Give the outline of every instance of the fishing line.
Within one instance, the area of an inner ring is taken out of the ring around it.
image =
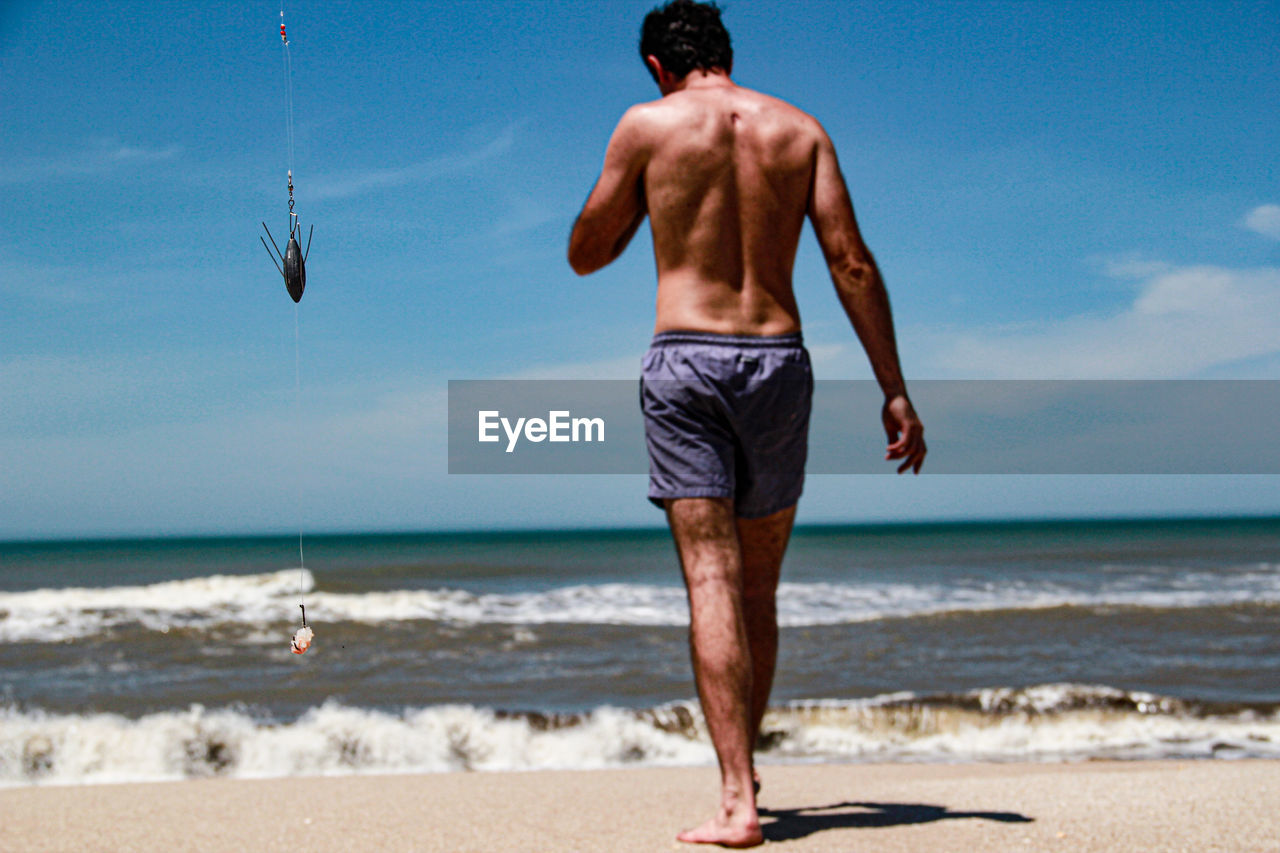
[[[283,40],[284,34],[284,12],[282,3],[281,14],[281,26],[285,72],[286,90],[286,113],[288,169],[291,173],[294,165],[294,141],[293,108],[291,72],[291,57],[288,40]]]
[[[305,253],[298,244],[299,225],[295,207],[293,179],[295,143],[292,88],[291,52],[286,32],[284,1],[280,8],[280,34],[284,59],[289,226],[289,237],[286,253],[280,254],[276,247],[281,262],[278,266],[294,303],[295,385],[295,403],[296,435],[303,435],[303,415],[301,397],[300,362],[300,334],[299,303],[305,284]],[[302,628],[295,634],[291,648],[296,653],[305,653],[313,635],[306,623],[305,598],[307,572],[305,567],[303,509],[303,482],[305,463],[305,451],[300,441],[296,446],[295,469],[295,508],[298,526],[299,578],[299,603],[302,619]]]
[[[292,234],[297,223],[297,216],[294,211],[293,182],[294,154],[295,154],[292,85],[290,45],[286,33],[284,10],[284,5],[282,1],[280,15],[281,22],[280,30],[283,52],[286,89],[285,107],[287,134],[287,167],[289,198],[289,217],[290,233]]]
[[[303,550],[302,473],[304,464],[303,449],[299,442],[296,463],[296,509],[299,527],[298,544],[300,568],[299,579],[299,597],[305,626],[305,582],[306,574]],[[295,323],[295,415],[298,429],[295,434],[300,436],[304,434],[302,430],[303,423],[301,402],[299,324],[299,304],[294,303]]]
[[[286,97],[287,154],[289,183],[289,209],[291,230],[296,221],[292,188],[292,176],[295,150],[290,46],[286,36],[284,4],[282,0],[280,12],[281,25],[280,29],[283,49]],[[296,464],[296,496],[295,509],[298,517],[299,583],[300,606],[305,626],[305,584],[306,574],[303,548],[302,477],[304,462],[302,449],[300,444]],[[294,303],[295,334],[295,416],[298,428],[295,434],[302,435],[302,418],[300,372],[300,342],[299,303]]]
[[[300,370],[300,326],[298,305],[305,290],[306,280],[305,262],[309,253],[314,224],[308,230],[305,250],[300,244],[301,228],[295,209],[293,174],[295,147],[290,46],[286,32],[284,2],[281,0],[279,32],[282,44],[284,62],[287,147],[288,231],[285,252],[281,251],[265,221],[261,222],[265,236],[259,235],[260,241],[275,265],[295,306],[294,318],[295,366],[295,401],[296,435],[303,435]],[[302,444],[295,440],[295,482],[296,492],[295,509],[298,525],[299,577],[299,605],[302,617],[302,627],[296,632],[291,646],[294,653],[303,654],[315,635],[307,624],[305,608],[306,572],[303,542],[303,481],[305,454]]]

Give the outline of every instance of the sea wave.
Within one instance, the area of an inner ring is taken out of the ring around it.
[[[249,709],[192,707],[131,718],[110,714],[53,714],[36,709],[0,708],[0,786],[171,780],[215,776],[240,778],[481,770],[583,769],[607,767],[708,764],[715,759],[695,703],[674,703],[641,711],[604,707],[577,714],[506,712],[468,706],[436,706],[391,712],[327,702],[286,723],[267,719]],[[1104,758],[1134,759],[1280,757],[1280,707],[1213,704],[1093,685],[1051,684],[1022,688],[992,688],[960,694],[892,694],[860,700],[816,700],[772,708],[765,719],[759,753],[764,763],[806,761],[1053,761]]]
[[[370,624],[410,620],[530,625],[560,623],[653,626],[687,625],[686,593],[678,587],[620,583],[569,586],[533,592],[475,593],[459,589],[328,592],[315,589],[315,578],[308,570],[290,569],[272,573],[235,576],[218,575],[138,586],[45,589],[0,593],[0,642],[55,642],[89,636],[121,626],[134,625],[156,631],[235,624],[253,625],[297,619],[298,593],[305,592],[309,617],[318,622],[352,621]],[[1129,575],[1103,579],[1087,591],[1047,581],[983,582],[962,579],[949,584],[867,583],[781,583],[777,613],[782,627],[833,625],[954,612],[1041,609],[1059,607],[1132,607],[1164,609],[1280,604],[1280,571],[1261,567],[1254,571],[1227,573],[1192,572],[1141,580]]]
[[[292,618],[297,612],[298,594],[314,588],[314,578],[309,571],[296,569],[255,575],[216,575],[142,585],[103,587],[71,587],[0,593],[0,642],[55,642],[91,636],[116,627],[133,624],[157,631],[186,627],[206,627],[229,622],[253,624]]]

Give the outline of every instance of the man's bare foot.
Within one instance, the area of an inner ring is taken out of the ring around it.
[[[733,816],[722,808],[717,815],[698,827],[681,833],[677,836],[677,840],[688,843],[714,844],[730,848],[747,848],[762,844],[764,840],[758,819],[753,815]]]

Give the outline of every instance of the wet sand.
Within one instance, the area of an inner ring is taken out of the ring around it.
[[[674,841],[676,831],[699,822],[714,809],[716,774],[712,768],[648,768],[628,770],[476,773],[251,780],[211,779],[164,783],[0,789],[0,850],[11,851],[346,851],[657,851],[697,849]],[[1077,764],[859,765],[763,766],[766,848],[781,851],[1280,851],[1280,761],[1092,762]]]

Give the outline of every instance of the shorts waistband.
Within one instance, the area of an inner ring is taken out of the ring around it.
[[[652,341],[652,346],[659,346],[669,344],[686,343],[758,348],[793,348],[803,346],[803,337],[800,331],[776,335],[736,335],[698,331],[671,330],[656,334]]]

